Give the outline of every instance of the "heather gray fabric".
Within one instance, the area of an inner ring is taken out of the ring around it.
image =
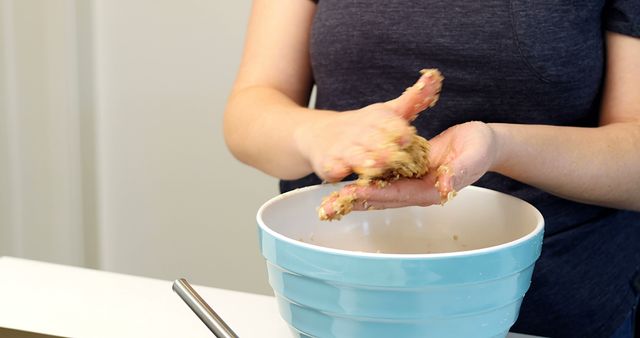
[[[393,98],[415,81],[421,68],[439,68],[445,77],[441,98],[437,106],[421,114],[414,124],[422,135],[431,138],[452,125],[472,120],[513,123],[592,127],[597,125],[604,66],[604,29],[640,37],[640,0],[596,1],[557,0],[553,1],[498,0],[477,1],[341,0],[321,0],[318,4],[311,37],[311,57],[314,77],[317,87],[317,108],[340,110],[354,109]],[[638,297],[631,282],[640,265],[640,213],[614,210],[571,202],[494,173],[489,173],[475,184],[511,194],[530,202],[542,212],[547,223],[542,256],[536,267],[532,285],[523,304],[520,318],[513,329],[518,332],[556,337],[609,337],[629,314]],[[280,182],[282,191],[321,182],[314,174],[299,180]]]

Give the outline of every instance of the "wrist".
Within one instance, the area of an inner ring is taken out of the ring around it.
[[[307,163],[308,169],[312,171],[313,165],[312,166],[314,150],[318,141],[322,139],[321,131],[331,118],[335,116],[335,112],[302,108],[302,111],[298,112],[299,116],[305,116],[301,118],[295,126],[292,135],[293,146],[299,158],[304,159]]]
[[[503,174],[505,170],[507,159],[508,161],[508,147],[507,147],[509,140],[508,125],[500,123],[487,123],[487,125],[490,129],[492,133],[493,137],[494,151],[494,155],[493,160],[490,166],[489,171]]]

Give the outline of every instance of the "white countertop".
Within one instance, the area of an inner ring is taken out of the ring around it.
[[[0,256],[0,327],[66,337],[197,337],[211,338],[215,337],[172,290],[172,281],[166,281],[67,266]],[[280,317],[274,297],[194,285],[195,289],[241,338],[279,338],[292,337],[287,325]],[[522,338],[531,336],[510,333],[508,338]]]

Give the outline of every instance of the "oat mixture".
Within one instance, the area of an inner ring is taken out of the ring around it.
[[[383,187],[392,182],[401,178],[420,178],[428,172],[429,142],[417,134],[415,128],[412,128],[412,141],[405,146],[401,147],[397,144],[398,135],[389,135],[388,149],[390,150],[390,159],[385,168],[373,167],[354,168],[354,172],[358,175],[357,185],[363,186],[372,185]],[[357,199],[356,194],[342,194],[334,192],[328,196],[324,198],[318,210],[318,215],[321,220],[338,220],[352,210]],[[416,109],[425,109],[434,105],[438,101],[439,91],[432,97],[421,98],[418,102],[411,102]],[[421,70],[421,74],[431,74],[439,84],[444,80],[437,69]],[[406,90],[405,95],[409,91],[421,91],[425,88],[423,83],[419,82]],[[328,215],[326,211],[328,204],[333,212]],[[366,201],[363,202],[366,209]]]

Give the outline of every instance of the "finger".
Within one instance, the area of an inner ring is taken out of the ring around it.
[[[437,69],[424,69],[420,71],[422,75],[414,85],[406,89],[404,93],[397,98],[387,102],[399,115],[408,120],[412,120],[416,118],[417,114],[429,107],[432,107],[437,102],[441,89],[443,77]]]
[[[374,183],[366,186],[351,184],[344,187],[339,191],[333,193],[323,200],[318,210],[319,217],[323,220],[339,220],[340,218],[353,210],[379,210],[389,208],[394,208],[419,205],[426,206],[440,203],[440,194],[434,187],[434,183],[435,175],[427,179],[408,179],[396,181],[381,188]]]
[[[431,139],[431,149],[429,162],[436,166],[431,168],[429,173],[435,177],[434,187],[438,190],[440,197],[440,204],[444,204],[449,200],[454,197],[457,191],[463,187],[459,184],[461,181],[461,174],[465,171],[460,169],[465,167],[460,159],[465,157],[460,155],[455,148],[450,145],[450,135],[455,130],[455,126]],[[446,146],[441,146],[443,144]]]
[[[330,195],[324,198],[318,209],[318,215],[320,220],[339,220],[344,215],[345,215],[351,211],[356,201],[356,195],[354,191],[356,187],[353,183],[344,187],[340,191],[331,193]]]
[[[398,160],[397,158],[399,154],[406,154],[401,151],[412,143],[415,135],[415,128],[409,125],[401,119],[396,118],[394,121],[378,127],[378,129],[369,136],[369,138],[358,146],[353,148],[354,153],[345,156],[345,160],[353,167],[353,171],[359,174],[371,177],[379,176],[389,169],[390,161]]]
[[[443,161],[441,165],[435,170],[436,174],[436,181],[435,186],[439,191],[441,199],[441,205],[455,197],[458,191],[465,187],[474,183],[487,172],[487,167],[481,164],[485,159],[479,158],[477,154],[472,153],[468,151],[464,151],[457,154],[452,151],[446,157],[448,160]]]
[[[381,166],[375,158],[375,154],[373,154],[363,146],[356,144],[346,147],[338,145],[329,150],[322,156],[321,160],[316,162],[318,167],[314,170],[320,178],[327,182],[335,182],[339,181],[353,172],[357,172],[355,168],[377,167]]]
[[[320,220],[339,220],[341,216],[337,215],[336,208],[333,207],[333,205],[339,196],[339,192],[334,192],[323,199],[318,209],[318,216]]]
[[[437,172],[437,176],[435,186],[439,193],[440,199],[440,204],[444,205],[447,202],[453,198],[457,193],[456,187],[453,180],[459,178],[459,176],[454,175],[454,172],[452,168],[453,164],[446,164],[438,167]]]
[[[332,183],[334,182],[338,182],[351,173],[350,167],[346,164],[344,160],[337,158],[329,162],[323,169],[321,177],[324,181]]]
[[[381,135],[384,135],[385,139],[380,145],[385,145],[393,144],[398,145],[401,149],[411,144],[413,140],[413,137],[416,133],[415,127],[411,126],[405,120],[398,119],[385,124],[380,127],[380,131]]]
[[[440,197],[439,193],[434,187],[434,176],[418,179],[404,179],[392,182],[381,188],[374,185],[359,187],[355,192],[356,200],[352,210],[364,210],[393,208],[409,206],[426,206],[440,203]]]
[[[440,154],[434,163],[438,163],[440,167],[435,170],[438,172],[438,185],[444,202],[448,200],[456,194],[454,193],[475,182],[488,172],[493,162],[495,155],[495,146],[492,131],[481,122],[469,122],[464,124],[452,127],[442,135],[442,139],[436,137],[433,141],[434,144],[447,140],[447,135],[453,136],[449,140],[458,140],[453,142],[446,142],[450,144],[445,147],[440,147]],[[463,137],[473,135],[473,137],[466,139]]]
[[[379,150],[358,145],[354,145],[345,151],[344,160],[349,167],[356,173],[360,175],[373,176],[380,174],[384,171],[385,163],[385,154]]]

